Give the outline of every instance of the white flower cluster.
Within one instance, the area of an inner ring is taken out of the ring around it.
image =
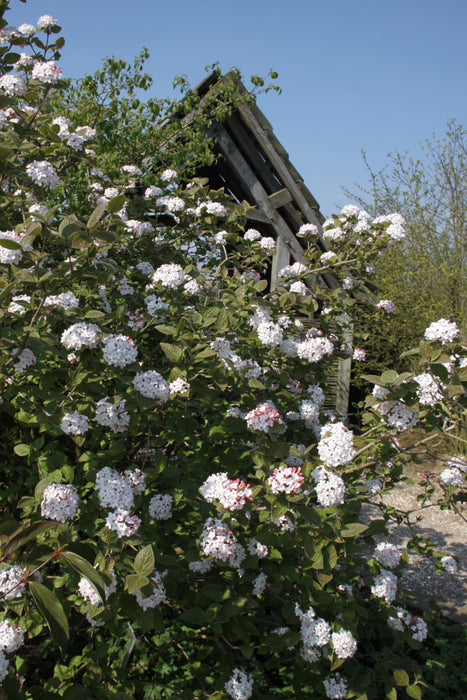
[[[139,528],[141,522],[137,515],[131,515],[127,510],[117,509],[116,511],[109,513],[106,519],[106,524],[107,528],[116,532],[119,538],[124,537],[129,537],[136,533]]]
[[[151,498],[149,505],[149,516],[157,520],[171,519],[172,515],[173,497],[168,494],[157,494]]]
[[[403,240],[406,236],[405,226],[406,222],[402,215],[398,213],[392,213],[392,214],[380,216],[374,219],[372,223],[375,225],[388,223],[385,233],[391,239],[397,241]]]
[[[400,402],[397,402],[390,410],[386,417],[387,425],[396,429],[397,431],[408,430],[412,428],[416,425],[418,418],[417,413],[407,406]]]
[[[301,610],[297,603],[295,609],[295,614],[300,618],[300,631],[303,647],[301,656],[306,660],[312,662],[318,660],[321,655],[321,648],[327,644],[330,638],[331,628],[328,622],[322,618],[317,618],[314,610],[311,606],[304,614]]]
[[[389,617],[388,624],[391,628],[402,632],[404,629],[404,625],[407,626],[411,633],[413,639],[422,642],[426,639],[428,632],[428,628],[424,620],[418,616],[412,614],[405,609],[397,606],[397,617]]]
[[[440,474],[440,478],[442,482],[449,486],[459,487],[463,485],[464,480],[464,476],[461,470],[456,467],[451,467],[443,470]]]
[[[54,167],[46,160],[34,161],[26,166],[26,173],[37,185],[47,187],[50,189],[55,189],[59,184],[59,177]]]
[[[265,558],[268,554],[269,550],[267,546],[263,544],[254,538],[252,538],[249,542],[247,546],[248,551],[251,555],[256,556],[260,559]]]
[[[244,234],[244,240],[246,240],[252,242],[261,238],[261,233],[255,229],[248,229]]]
[[[300,457],[292,453],[290,450],[288,455],[284,461],[290,466],[295,466],[297,467],[303,465],[303,458]],[[292,444],[290,447],[304,455],[306,450],[306,446],[302,444]]]
[[[319,229],[315,224],[307,223],[309,224],[303,224],[299,229],[296,236],[303,237],[310,237],[319,235]]]
[[[124,432],[128,428],[130,417],[125,408],[126,400],[121,400],[118,405],[116,405],[109,401],[107,396],[97,402],[95,409],[95,419],[98,424],[110,428],[111,432],[118,433]]]
[[[279,277],[284,278],[297,277],[303,274],[307,271],[307,266],[300,262],[296,262],[291,265],[288,265],[281,269],[278,274]]]
[[[9,97],[20,97],[24,96],[27,90],[27,86],[22,79],[16,76],[9,74],[7,74],[0,77],[0,89]]]
[[[211,503],[217,501],[226,509],[232,511],[240,510],[246,504],[247,500],[252,500],[252,490],[250,485],[239,479],[230,479],[227,473],[222,473],[218,472],[210,475],[200,488],[200,492],[207,502]]]
[[[155,284],[159,282],[162,286],[172,289],[176,288],[186,281],[186,277],[183,268],[177,264],[170,263],[168,264],[164,264],[157,268],[152,277],[152,282]]]
[[[70,435],[82,435],[89,429],[88,420],[86,416],[75,411],[73,413],[69,413],[65,414],[61,422],[60,426],[63,432]]]
[[[310,363],[315,363],[332,354],[334,350],[334,345],[328,338],[316,336],[318,337],[311,337],[301,342],[298,342],[296,346],[296,353],[299,358],[307,361]]]
[[[251,698],[253,690],[253,679],[251,675],[246,673],[243,669],[234,668],[228,681],[225,683],[224,688],[225,692],[234,700],[248,700]]]
[[[143,598],[139,589],[135,590],[134,594],[139,605],[143,610],[147,610],[149,608],[155,608],[167,599],[166,590],[163,583],[161,574],[156,570],[154,570],[151,580],[155,585],[153,587],[153,592],[147,597]]]
[[[144,299],[144,300],[148,313],[153,317],[157,316],[169,308],[168,304],[155,295],[150,295]]]
[[[24,569],[18,565],[14,565],[8,568],[0,568],[0,597],[6,600],[10,600],[21,597],[24,591],[26,585],[23,581],[26,573],[26,569]]]
[[[103,601],[97,591],[88,579],[82,577],[78,584],[78,588],[82,597],[90,602],[92,605],[97,606],[101,605]],[[112,583],[104,586],[105,601],[110,595],[116,591],[117,585],[116,575],[112,573]]]
[[[42,517],[52,520],[56,520],[63,523],[74,518],[77,511],[79,500],[78,494],[76,488],[71,484],[51,484],[45,488],[41,502],[41,513]]]
[[[445,555],[439,560],[443,568],[447,573],[454,574],[458,572],[458,566],[456,561],[453,556],[449,555]]]
[[[317,478],[315,489],[319,506],[329,508],[344,504],[345,496],[345,483],[341,477],[334,472],[318,468],[316,476]]]
[[[136,269],[142,274],[148,277],[152,277],[155,271],[153,266],[150,262],[146,261],[142,261],[136,265]]]
[[[133,382],[134,388],[141,394],[147,398],[156,399],[158,403],[163,404],[168,400],[170,392],[169,386],[165,379],[160,374],[154,370],[147,370],[149,371],[139,373],[134,377]]]
[[[419,387],[416,391],[420,404],[425,405],[432,406],[443,400],[443,393],[439,383],[430,373],[423,373],[414,377],[414,381],[418,383]]]
[[[377,575],[371,588],[371,593],[377,597],[382,598],[389,604],[393,602],[397,593],[397,585],[398,581],[397,576],[390,571],[385,569],[383,569],[379,575]]]
[[[392,314],[395,313],[395,305],[393,301],[388,299],[383,299],[378,302],[376,306],[379,309],[384,311],[388,314]]]
[[[302,489],[304,479],[302,471],[300,466],[295,467],[282,465],[274,469],[272,474],[268,479],[268,486],[273,494],[281,493],[290,494],[295,493],[299,493]]]
[[[266,321],[258,324],[256,330],[258,338],[263,345],[267,347],[277,347],[282,343],[283,337],[283,332],[281,326],[275,323]]]
[[[380,564],[390,569],[396,568],[401,560],[401,553],[398,547],[388,542],[379,542],[374,551],[374,556]]]
[[[260,248],[264,251],[268,253],[270,253],[275,250],[276,244],[274,238],[270,237],[262,237],[259,242]]]
[[[22,249],[11,249],[4,247],[0,245],[0,263],[4,264],[13,265],[17,265],[21,261],[22,255]],[[13,241],[19,243],[21,239],[21,235],[13,231],[0,231],[0,239],[4,239]]]
[[[46,14],[41,16],[40,16],[37,23],[37,28],[41,30],[46,30],[53,26],[57,24],[57,19],[50,15]]]
[[[109,467],[104,467],[97,473],[96,478],[95,489],[98,493],[100,505],[105,508],[127,510],[131,509],[134,503],[135,488],[131,476],[132,472],[126,470],[123,474]],[[139,469],[137,476],[144,475]],[[137,487],[136,493],[140,492],[140,488]]]
[[[254,409],[248,412],[245,417],[248,427],[252,430],[258,430],[263,432],[267,432],[275,426],[283,427],[284,423],[279,413],[272,402],[269,401],[262,404],[260,404]]]
[[[234,535],[224,523],[217,518],[209,518],[205,523],[201,535],[200,546],[205,556],[216,558],[228,563],[235,568],[238,568],[246,555],[244,548],[238,543]]]
[[[62,70],[51,60],[45,62],[39,61],[34,64],[31,74],[32,78],[46,84],[55,84],[62,78]]]
[[[331,700],[343,700],[347,697],[348,689],[348,684],[347,680],[338,673],[333,677],[329,677],[324,680],[323,683],[325,690],[326,696]]]
[[[321,433],[321,439],[318,445],[318,454],[325,465],[332,467],[348,464],[354,457],[356,453],[353,447],[353,441],[354,437],[353,432],[346,427],[341,421],[334,423],[329,423],[324,426]]]
[[[225,216],[227,212],[225,206],[218,202],[212,201],[200,203],[195,210],[196,215],[200,215],[204,214],[213,215],[221,217]]]
[[[136,361],[138,355],[138,351],[132,339],[127,336],[119,334],[110,334],[104,338],[102,342],[103,346],[102,350],[104,357],[104,361],[108,364],[120,368],[122,368]]]
[[[265,589],[267,584],[267,576],[263,571],[253,580],[252,594],[256,596],[260,595]]]
[[[92,348],[96,347],[99,341],[98,335],[101,331],[100,327],[95,324],[82,322],[74,324],[64,331],[61,336],[61,342],[67,350],[79,350],[83,347],[87,347]]]
[[[58,306],[66,310],[79,307],[79,299],[71,292],[65,292],[58,295],[50,295],[45,298],[44,303],[44,307],[54,307]]]
[[[424,335],[426,340],[440,341],[443,344],[454,341],[454,340],[459,334],[459,329],[456,323],[443,318],[430,324],[426,329]]]
[[[183,394],[189,391],[191,385],[187,381],[179,377],[171,382],[170,381],[169,388],[170,396],[178,394]]]
[[[15,358],[14,366],[15,372],[19,372],[23,371],[27,368],[36,364],[36,357],[34,353],[29,349],[25,348]],[[15,348],[11,353],[15,356],[19,348]]]
[[[339,658],[344,659],[354,656],[357,649],[357,643],[354,637],[349,631],[343,629],[338,632],[333,632],[331,635],[331,642],[335,653]]]
[[[24,643],[24,637],[23,630],[6,619],[0,622],[0,647],[3,652],[11,653],[18,650]]]

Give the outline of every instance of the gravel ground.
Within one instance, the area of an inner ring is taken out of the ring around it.
[[[439,506],[422,507],[416,498],[424,490],[416,483],[410,484],[404,483],[396,485],[389,493],[384,495],[383,499],[386,504],[405,512],[410,512],[410,526],[393,524],[389,528],[389,541],[395,544],[404,546],[413,534],[420,534],[431,541],[443,554],[448,554],[458,558],[458,573],[436,572],[433,558],[410,553],[409,563],[401,580],[401,587],[415,598],[417,606],[425,610],[435,600],[446,615],[457,622],[467,625],[467,523],[458,515],[449,510],[441,510]],[[405,475],[415,481],[420,478],[418,474],[421,468],[428,468],[438,474],[447,464],[431,462],[429,465],[408,467]],[[436,502],[436,495],[442,491],[437,489],[432,500]],[[373,517],[370,510],[366,517]],[[467,517],[467,508],[462,512]]]

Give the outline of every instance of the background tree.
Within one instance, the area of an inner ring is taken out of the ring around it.
[[[370,177],[369,188],[359,187],[356,192],[344,189],[345,193],[375,216],[391,211],[399,211],[407,220],[407,235],[401,246],[395,247],[377,261],[375,279],[381,298],[390,298],[396,305],[394,319],[397,330],[397,347],[386,346],[388,360],[401,345],[412,346],[422,337],[424,328],[431,322],[443,316],[456,320],[461,328],[467,329],[467,228],[466,223],[467,201],[467,133],[464,127],[452,119],[448,123],[444,139],[435,135],[421,144],[421,155],[418,159],[405,152],[389,153],[386,165],[376,173],[363,155]],[[369,330],[363,321],[364,333]]]

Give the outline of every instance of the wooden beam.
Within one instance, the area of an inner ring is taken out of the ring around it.
[[[290,192],[286,189],[282,189],[268,196],[269,201],[275,210],[279,208],[283,206],[288,203],[293,201],[293,197]]]

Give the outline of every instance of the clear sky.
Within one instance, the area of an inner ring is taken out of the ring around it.
[[[258,103],[326,216],[348,200],[341,192],[341,186],[352,188],[354,181],[365,185],[368,180],[360,152],[364,149],[374,170],[382,166],[387,153],[395,149],[417,153],[418,142],[435,134],[442,136],[449,118],[467,126],[467,40],[467,0],[250,0],[60,0],[30,0],[25,4],[11,0],[12,10],[6,15],[10,24],[35,23],[41,14],[51,14],[59,20],[66,42],[60,64],[65,77],[79,77],[98,68],[102,58],[110,54],[130,60],[146,45],[152,55],[146,69],[154,77],[154,95],[161,98],[172,94],[171,82],[175,75],[186,74],[194,86],[206,75],[204,67],[218,61],[224,72],[236,65],[245,75],[266,73],[271,67],[278,71],[282,95],[273,93],[260,97]]]

